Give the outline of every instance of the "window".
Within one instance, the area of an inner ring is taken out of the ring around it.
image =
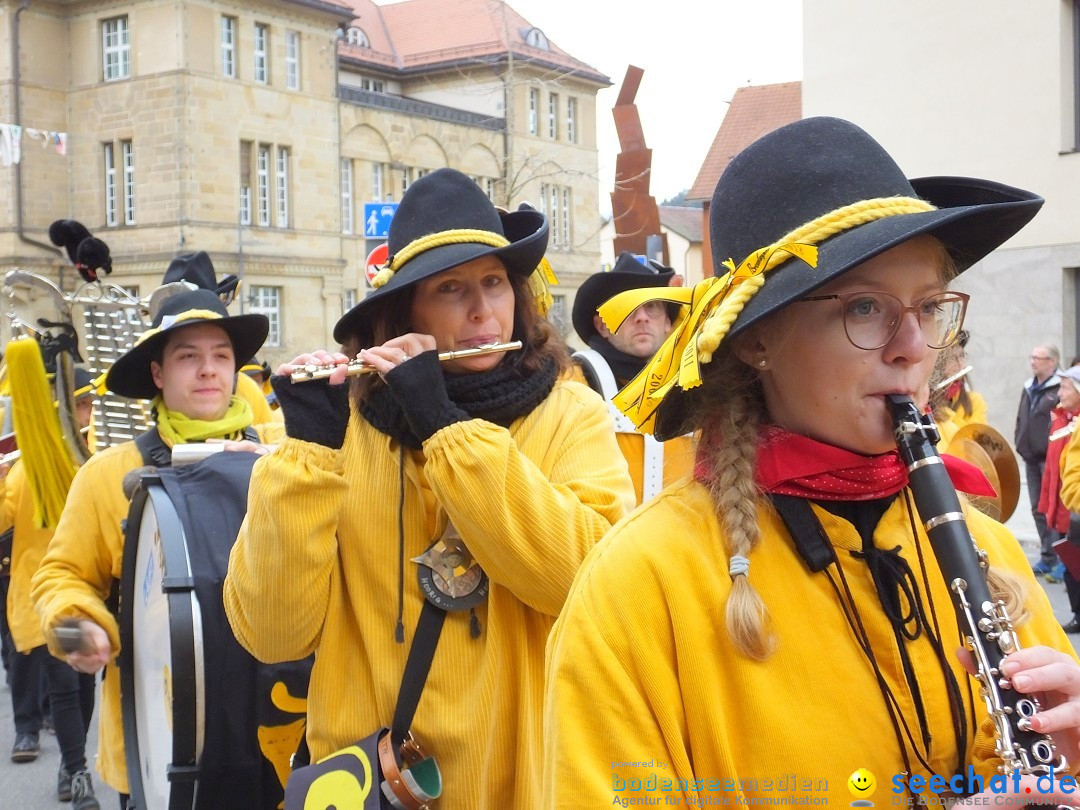
[[[559,99],[558,95],[554,93],[550,93],[548,107],[548,136],[553,139],[558,139],[558,111]]]
[[[370,42],[366,34],[362,29],[355,27],[349,27],[346,33],[346,40],[347,44],[358,47],[370,48]]]
[[[269,321],[269,331],[264,346],[269,347],[279,347],[281,343],[281,287],[271,286],[252,286],[250,295],[251,313],[265,315]]]
[[[571,234],[571,189],[568,187],[562,187],[562,205],[560,213],[561,217],[560,224],[560,234],[563,246],[569,249],[572,241]]]
[[[525,41],[527,45],[545,51],[549,49],[549,44],[545,34],[539,29],[534,27],[528,30],[525,34]]]
[[[556,329],[560,335],[564,337],[569,334],[570,322],[567,316],[566,295],[556,295],[552,295],[553,302],[547,315],[547,319]]]
[[[135,225],[135,203],[134,160],[132,144],[130,140],[119,141],[119,150],[116,144],[109,142],[103,143],[105,207],[105,219],[107,227],[115,227],[121,224]]]
[[[342,158],[340,168],[341,208],[342,234],[353,234],[353,172],[352,159]]]
[[[407,166],[402,168],[402,181],[401,190],[402,196],[412,181],[413,177],[412,178],[413,169]]]
[[[577,98],[567,98],[567,116],[566,120],[567,132],[567,140],[571,143],[577,143],[577,130],[576,126],[577,110]]]
[[[379,163],[372,164],[371,187],[371,201],[379,202],[383,201],[383,165]]]
[[[116,166],[114,145],[110,143],[104,143],[104,177],[106,226],[115,227],[118,223]]]
[[[343,290],[343,314],[349,311],[356,306],[357,300],[357,292],[355,288],[347,288]]]
[[[261,83],[268,83],[269,69],[269,28],[266,24],[256,23],[254,31],[254,81]]]
[[[298,31],[287,31],[285,35],[285,42],[286,50],[285,61],[286,83],[287,88],[293,90],[300,90],[300,36]]]
[[[540,191],[539,211],[546,216],[548,213],[547,209],[548,195],[548,184],[541,184]]]
[[[240,224],[249,226],[252,222],[252,199],[251,176],[252,150],[253,145],[251,141],[241,141],[240,146]]]
[[[256,171],[258,204],[258,226],[269,227],[271,215],[270,210],[270,173],[271,151],[269,146],[260,144],[257,153]]]
[[[120,141],[123,172],[123,190],[124,220],[126,225],[135,225],[135,190],[134,167],[134,158],[131,140]]]
[[[289,148],[279,146],[277,150],[277,156],[275,176],[276,224],[278,228],[287,228],[290,224],[289,191],[289,162],[290,152]]]
[[[236,78],[236,46],[237,18],[228,16],[221,16],[221,68],[223,77]]]
[[[529,90],[528,133],[534,135],[538,134],[538,118],[539,96],[539,91],[535,88]]]
[[[103,81],[112,81],[128,78],[130,74],[130,46],[128,20],[125,16],[104,20],[102,24],[103,59]]]
[[[380,93],[385,93],[385,84],[383,80],[362,77],[360,81],[360,86],[362,90]]]
[[[485,178],[484,185],[485,191],[489,199],[495,204],[496,199],[496,184],[494,179],[490,178]]]
[[[561,244],[559,228],[560,221],[559,214],[559,203],[560,195],[558,186],[553,185],[549,187],[550,198],[549,207],[549,218],[550,236],[552,245],[557,246]]]

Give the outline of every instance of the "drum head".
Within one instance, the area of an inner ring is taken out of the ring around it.
[[[193,587],[182,525],[159,479],[147,474],[132,501],[126,528],[120,604],[121,644],[121,686],[124,739],[131,794],[137,809],[192,810],[198,761],[203,747],[204,698],[201,613]]]

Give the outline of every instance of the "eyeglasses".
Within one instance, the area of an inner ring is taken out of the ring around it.
[[[1044,362],[1053,360],[1053,358],[1049,356],[1042,356],[1032,355],[1028,358],[1032,361],[1040,361]]]
[[[884,347],[898,332],[904,315],[909,312],[916,315],[928,347],[935,349],[945,348],[956,341],[962,327],[969,298],[967,294],[955,292],[942,292],[923,298],[909,306],[889,293],[873,291],[860,291],[831,295],[805,297],[798,301],[836,300],[840,302],[846,336],[853,345],[864,350],[875,350]]]

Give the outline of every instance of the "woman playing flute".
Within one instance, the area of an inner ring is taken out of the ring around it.
[[[909,181],[882,147],[853,123],[814,117],[777,129],[733,158],[715,188],[710,211],[710,239],[718,275],[690,291],[650,290],[656,300],[687,300],[694,306],[655,357],[647,391],[633,384],[619,395],[627,414],[662,438],[700,430],[695,477],[668,489],[613,530],[584,563],[551,638],[546,713],[546,809],[665,803],[691,807],[746,804],[896,805],[919,795],[935,803],[986,788],[1002,762],[986,707],[957,654],[964,634],[925,525],[923,489],[910,486],[921,468],[899,459],[890,403],[897,396],[925,411],[937,353],[955,340],[962,326],[967,296],[948,290],[950,280],[1014,235],[1043,203],[1032,193],[987,181],[951,177]],[[1024,648],[1007,656],[995,679],[1043,701],[1030,726],[1051,738],[1074,770],[1080,762],[1080,667],[1016,539],[1002,525],[964,505],[967,525],[990,562],[990,592],[1005,602]],[[983,495],[987,482],[972,466],[945,460],[956,489]],[[1019,781],[1021,797],[1076,802],[1061,793],[1058,773],[1052,794],[1039,792],[1034,774]],[[613,330],[641,296],[600,307]]]
[[[551,327],[538,314],[527,280],[543,258],[549,233],[545,216],[532,210],[500,214],[474,182],[456,170],[440,169],[410,185],[389,228],[390,262],[375,280],[378,289],[340,319],[333,332],[345,353],[314,351],[281,366],[272,381],[285,417],[288,439],[253,472],[247,519],[232,553],[225,588],[225,605],[238,640],[262,661],[289,660],[316,653],[309,700],[307,738],[314,761],[366,737],[393,722],[425,598],[449,608],[411,726],[414,738],[438,762],[444,781],[441,809],[535,808],[539,802],[544,645],[578,567],[588,551],[633,504],[633,489],[602,400],[583,385],[560,379],[569,358]],[[522,350],[438,361],[437,352],[467,349],[521,339]],[[309,363],[340,366],[325,380],[291,383],[290,374]],[[379,373],[346,377],[346,361],[356,354]]]

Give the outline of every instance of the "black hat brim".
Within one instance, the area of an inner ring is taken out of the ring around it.
[[[725,340],[729,340],[755,323],[835,279],[847,271],[917,236],[928,235],[937,237],[945,246],[960,274],[999,247],[1024,227],[1038,212],[1044,201],[1040,196],[1024,190],[982,179],[959,177],[933,177],[910,180],[919,197],[939,207],[934,211],[886,217],[839,233],[819,243],[816,269],[793,257],[769,272],[766,282],[748,302],[731,327]],[[654,436],[661,441],[683,434],[693,397],[707,395],[708,385],[688,392],[675,388],[665,398],[657,414]]]
[[[159,390],[153,381],[150,365],[152,359],[170,336],[178,330],[191,326],[207,324],[220,327],[228,334],[233,347],[236,371],[261,348],[268,334],[269,323],[266,317],[258,314],[247,314],[213,319],[194,319],[178,322],[156,333],[127,352],[114,362],[106,375],[106,388],[121,396],[134,399],[151,399],[158,395]]]
[[[599,335],[595,327],[594,316],[601,305],[614,296],[624,291],[652,287],[667,287],[674,274],[674,269],[653,274],[610,271],[605,273],[596,273],[585,280],[577,292],[572,313],[572,323],[577,334],[587,345],[592,337]]]
[[[477,243],[450,244],[430,249],[409,260],[406,265],[393,275],[386,284],[369,294],[338,321],[333,330],[333,338],[341,344],[355,331],[378,305],[393,295],[429,277],[485,256],[494,256],[500,259],[509,274],[527,276],[535,270],[545,255],[548,238],[547,220],[541,213],[531,210],[519,210],[501,215],[505,236],[511,243],[500,248]]]

